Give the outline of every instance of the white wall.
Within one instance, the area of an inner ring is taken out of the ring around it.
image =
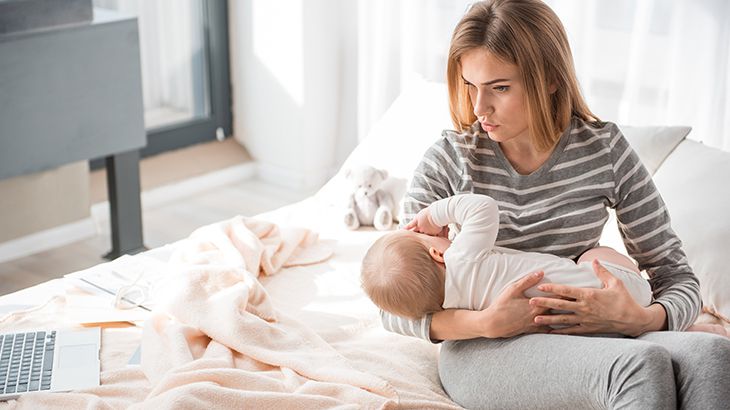
[[[5,242],[65,224],[72,223],[90,217],[89,204],[89,175],[88,162],[80,161],[49,170],[0,180],[0,242]]]
[[[49,170],[0,180],[0,262],[21,257],[90,237],[96,233],[89,210],[89,170],[87,161],[80,161]]]
[[[323,185],[356,144],[357,36],[356,2],[336,0],[284,0],[274,2],[264,0],[229,1],[229,15],[234,137],[244,144],[259,165],[259,175],[264,180],[292,187],[311,188]]]

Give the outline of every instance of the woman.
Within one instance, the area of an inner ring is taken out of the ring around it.
[[[383,313],[383,325],[389,330],[434,341],[446,340],[441,350],[439,370],[443,387],[453,400],[467,408],[603,407],[676,408],[718,408],[730,404],[730,366],[730,340],[717,335],[682,332],[696,320],[701,306],[699,284],[671,227],[665,205],[644,167],[615,124],[600,122],[584,102],[577,83],[568,42],[562,24],[550,8],[538,0],[494,0],[474,4],[455,28],[449,53],[447,75],[452,120],[458,132],[449,132],[429,149],[416,171],[404,205],[403,226],[421,209],[440,198],[470,191],[495,197],[501,210],[497,245],[527,251],[546,252],[575,259],[597,245],[607,217],[606,205],[615,208],[627,250],[649,274],[655,302],[645,308],[636,304],[621,283],[603,269],[598,273],[604,284],[604,289],[586,289],[546,284],[541,289],[560,298],[525,298],[522,292],[540,281],[542,273],[529,273],[484,311],[446,310],[413,322]],[[618,333],[631,338],[579,336]],[[569,310],[575,314],[547,314],[550,309]],[[547,325],[567,325],[553,332]]]

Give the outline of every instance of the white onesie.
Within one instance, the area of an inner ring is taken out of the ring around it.
[[[433,221],[440,226],[456,223],[461,225],[461,229],[444,255],[446,270],[444,308],[457,308],[473,310],[484,310],[509,285],[532,272],[543,271],[545,276],[540,283],[555,283],[577,287],[592,288],[601,288],[602,284],[595,274],[590,262],[576,264],[572,260],[544,253],[524,252],[495,246],[499,224],[499,214],[496,201],[489,196],[474,194],[463,194],[442,199],[432,203],[429,207]],[[600,261],[602,265],[621,281],[638,304],[648,306],[653,299],[649,283],[637,273],[615,264]],[[528,297],[551,296],[532,287],[523,293]]]

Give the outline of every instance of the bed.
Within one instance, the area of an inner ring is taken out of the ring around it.
[[[95,267],[81,274],[117,271],[152,272],[164,278],[150,285],[160,300],[151,313],[137,308],[120,312],[111,308],[109,299],[84,287],[74,278],[56,279],[0,298],[0,306],[27,308],[0,316],[0,331],[110,321],[103,326],[101,356],[101,386],[87,391],[48,395],[30,394],[17,401],[0,403],[0,408],[237,408],[461,408],[450,400],[440,386],[437,367],[438,345],[383,331],[378,312],[359,287],[359,266],[363,254],[381,233],[371,228],[347,231],[342,220],[347,183],[340,170],[319,192],[303,201],[253,218],[235,218],[202,228],[184,240]],[[418,83],[405,91],[344,163],[343,170],[358,162],[389,170],[389,190],[396,197],[402,196],[410,174],[426,149],[450,123],[443,84]],[[696,248],[693,243],[686,243],[691,263],[700,266],[699,279],[712,282],[713,288],[702,291],[706,309],[698,322],[722,324],[730,329],[728,302],[730,271],[716,271],[722,252]],[[632,142],[655,177],[662,181],[661,168],[680,152],[689,128],[631,128]],[[719,242],[728,237],[728,217],[708,228]],[[257,252],[246,247],[251,238],[276,239]],[[604,243],[620,247],[617,231],[607,228]],[[714,193],[718,208],[726,210],[730,195]],[[141,344],[141,365],[128,363]],[[685,209],[668,201],[671,213],[675,211],[684,219]],[[240,253],[212,255],[211,247]],[[198,258],[204,258],[209,271],[202,271]],[[730,154],[714,150],[711,156],[726,155]],[[178,272],[184,270],[187,279],[179,279]],[[230,268],[238,262],[243,268]],[[686,229],[682,220],[677,228]]]

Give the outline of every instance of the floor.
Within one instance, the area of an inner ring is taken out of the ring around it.
[[[160,246],[183,238],[199,226],[229,218],[238,214],[250,216],[292,203],[311,195],[313,191],[298,191],[269,184],[253,178],[209,189],[172,201],[154,201],[153,205],[143,205],[143,225],[145,244],[149,248]],[[110,249],[109,224],[108,214],[94,216],[97,227],[96,236],[54,249],[0,264],[0,295],[6,294],[104,262],[102,255]],[[140,163],[142,190],[149,192],[157,188],[195,176],[205,175],[214,176],[231,166],[250,163],[251,159],[247,152],[232,139],[221,142],[211,142],[145,159]],[[92,203],[106,200],[105,174],[103,170],[92,172],[90,188]],[[200,161],[203,156],[206,160]]]
[[[167,152],[148,158],[143,159],[140,164],[141,186],[142,191],[148,191],[155,188],[192,177],[201,175],[229,167],[252,161],[248,152],[231,137],[221,142],[215,141],[199,144],[173,151]],[[106,172],[103,168],[90,174],[90,199],[92,204],[107,200]],[[202,162],[200,158],[206,158]]]

